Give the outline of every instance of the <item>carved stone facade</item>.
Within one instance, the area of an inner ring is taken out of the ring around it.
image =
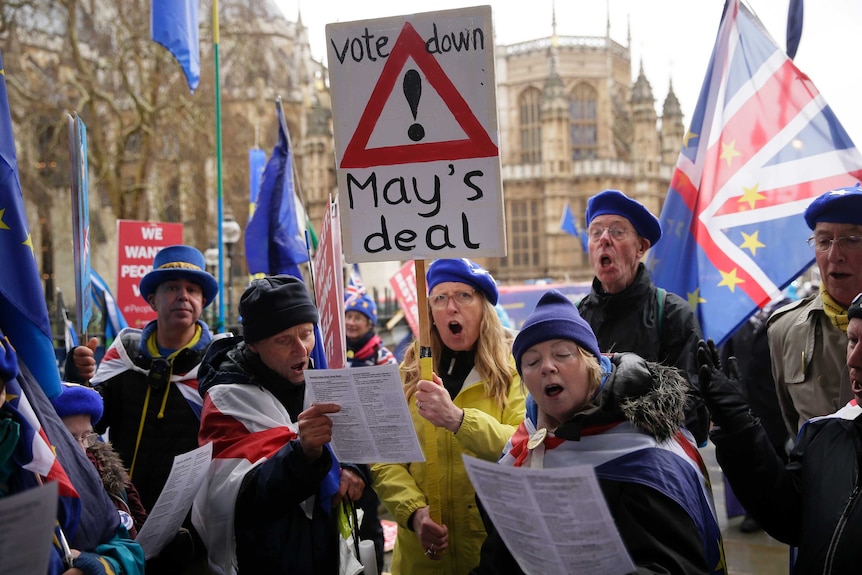
[[[608,188],[619,189],[642,202],[656,215],[660,213],[684,133],[680,106],[671,86],[660,119],[657,115],[652,89],[642,69],[633,84],[630,45],[623,46],[606,35],[602,37],[579,37],[552,35],[548,38],[497,47],[497,88],[508,249],[507,257],[481,260],[501,283],[515,283],[544,278],[560,281],[580,281],[592,278],[592,270],[578,240],[560,229],[561,214],[567,202],[581,227],[588,197]]]

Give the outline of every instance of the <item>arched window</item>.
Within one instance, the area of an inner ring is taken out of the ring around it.
[[[541,137],[540,106],[541,92],[537,89],[531,88],[524,91],[519,98],[520,155],[522,164],[536,164],[541,162]]]
[[[573,160],[597,157],[597,92],[587,84],[579,84],[573,91],[570,98],[570,126],[571,156]]]

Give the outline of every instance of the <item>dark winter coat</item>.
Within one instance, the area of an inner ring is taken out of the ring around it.
[[[666,291],[661,302],[663,309],[659,320],[659,293],[643,263],[640,263],[634,282],[621,292],[614,294],[605,293],[598,279],[594,278],[591,293],[579,302],[578,309],[581,315],[591,326],[597,338],[600,350],[605,353],[633,352],[647,360],[678,368],[686,377],[690,384],[688,391],[689,401],[686,411],[686,426],[700,445],[706,441],[709,427],[709,414],[698,392],[696,355],[697,343],[703,337],[697,319],[690,304],[675,294]]]
[[[322,508],[320,485],[333,463],[328,450],[315,462],[306,461],[298,438],[289,441],[265,461],[251,468],[244,476],[236,499],[233,532],[235,536],[237,574],[263,573],[334,574],[338,572],[338,541],[337,510]],[[214,341],[205,358],[199,375],[200,392],[203,397],[214,388],[224,386],[254,386],[260,389],[260,401],[269,401],[273,398],[283,405],[291,418],[283,424],[295,423],[303,406],[305,385],[296,385],[284,379],[265,365],[257,354],[251,352],[240,337]],[[312,495],[317,497],[310,519],[300,504]],[[345,466],[360,474],[368,486],[371,482],[366,466]]]
[[[771,536],[799,549],[792,575],[841,575],[859,572],[862,561],[862,515],[860,473],[862,466],[862,416],[858,408],[843,408],[856,415],[854,420],[841,417],[816,418],[805,424],[786,465],[775,453],[762,425],[752,425],[733,434],[713,433],[717,460],[732,485],[734,492],[746,509]]]

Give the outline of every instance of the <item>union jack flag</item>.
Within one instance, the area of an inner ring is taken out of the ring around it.
[[[347,304],[367,293],[367,291],[359,271],[358,264],[354,263],[350,269],[345,296],[345,303]]]
[[[754,15],[736,0],[727,0],[715,46],[689,130],[686,135],[661,216],[664,237],[650,252],[647,262],[656,284],[685,297],[696,311],[705,336],[721,344],[747,318],[776,295],[814,262],[813,251],[804,244],[810,233],[801,214],[815,197],[829,190],[854,184],[862,175],[862,156],[811,81],[787,58]]]

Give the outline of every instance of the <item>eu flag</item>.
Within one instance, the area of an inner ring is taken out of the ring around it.
[[[576,218],[572,212],[568,203],[568,202],[565,203],[561,219],[560,228],[563,231],[578,238],[580,242],[583,251],[588,253],[588,244],[586,232],[578,226]]]
[[[175,58],[182,68],[192,93],[199,86],[200,74],[199,26],[198,13],[198,0],[151,0],[151,36],[152,40],[164,46]]]
[[[305,242],[299,228],[295,201],[291,153],[288,133],[280,102],[276,104],[279,129],[278,141],[266,166],[253,214],[247,226],[245,236],[246,256],[250,275],[287,273],[302,278],[298,265],[309,260]]]
[[[804,243],[810,232],[801,215],[813,199],[828,190],[854,184],[862,175],[862,156],[811,81],[786,57],[753,14],[736,0],[728,0],[700,96],[673,176],[661,216],[664,237],[650,251],[647,261],[656,284],[687,299],[696,311],[704,334],[720,344],[745,320],[774,297],[814,261],[813,251]]]
[[[44,292],[36,262],[19,179],[13,131],[5,81],[5,68],[0,54],[0,253],[3,259],[5,272],[0,275],[0,328],[7,336],[18,352],[19,357],[28,367],[49,398],[53,398],[61,393],[60,383]]]

